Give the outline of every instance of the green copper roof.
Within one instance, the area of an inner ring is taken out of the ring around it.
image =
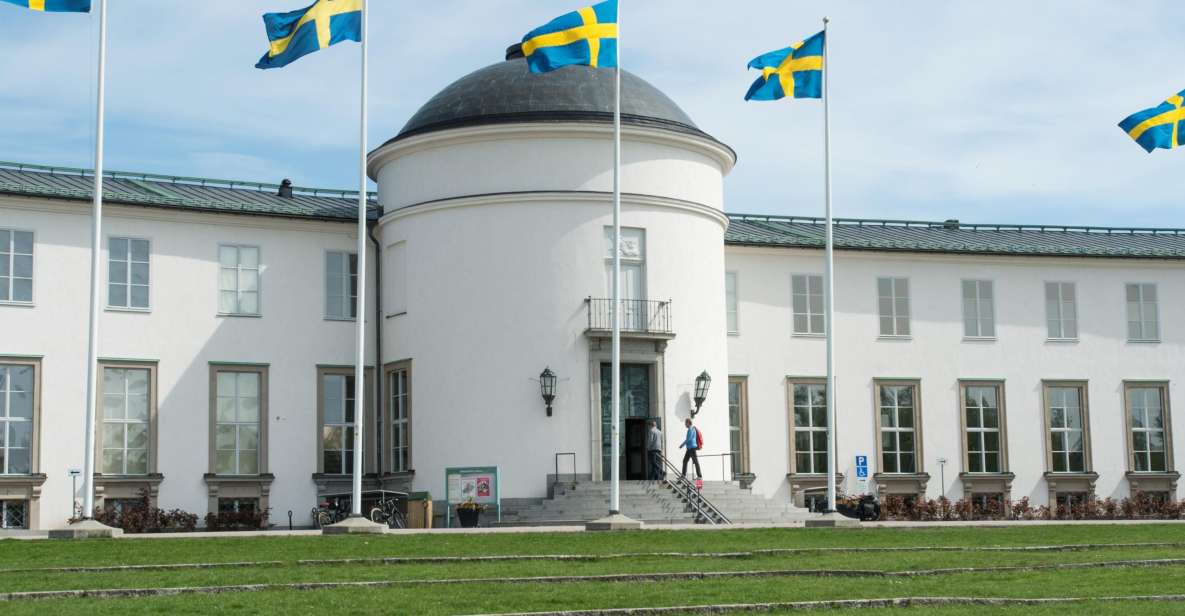
[[[298,187],[294,186],[292,199],[277,195],[280,186],[275,184],[111,171],[104,173],[104,202],[111,203],[173,208],[198,211],[346,221],[357,219],[357,192]],[[92,199],[94,178],[91,170],[0,162],[0,194],[85,201]],[[369,194],[371,220],[377,218],[378,207],[373,193]]]
[[[892,220],[835,219],[834,233],[836,248],[859,250],[1007,255],[1146,258],[1185,259],[1185,229],[1123,228],[1036,225],[966,224],[954,220],[939,222]],[[799,217],[729,215],[730,224],[725,237],[726,244],[777,247],[824,248],[825,223],[821,218]]]

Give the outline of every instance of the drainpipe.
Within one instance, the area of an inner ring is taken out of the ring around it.
[[[384,449],[382,443],[385,433],[383,429],[383,389],[385,376],[383,372],[382,333],[383,318],[382,307],[382,273],[381,244],[374,234],[378,221],[367,224],[367,234],[375,249],[374,267],[376,284],[375,289],[375,331],[376,367],[375,378],[376,406],[375,410],[376,426],[376,475],[381,478],[382,474]],[[380,205],[377,216],[382,217],[382,209]],[[364,307],[360,307],[359,314],[360,319]]]

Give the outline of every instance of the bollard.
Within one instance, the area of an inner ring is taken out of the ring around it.
[[[292,531],[293,529],[293,511],[289,509],[287,513],[288,517],[288,522],[289,530]]]

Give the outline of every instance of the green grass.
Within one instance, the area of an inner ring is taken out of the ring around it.
[[[488,578],[648,573],[716,572],[797,569],[897,571],[962,567],[1033,566],[1047,564],[1185,558],[1185,547],[1122,547],[1115,544],[1150,543],[1185,543],[1185,525],[1041,526],[974,528],[829,530],[775,529],[712,531],[647,531],[635,533],[541,533],[466,535],[389,535],[381,537],[289,537],[52,542],[0,541],[0,569],[66,566],[90,566],[279,560],[283,564],[241,568],[95,572],[0,572],[0,592],[73,589],[148,588],[308,582],[476,579],[443,586],[416,585],[314,590],[283,590],[125,599],[63,599],[1,603],[4,614],[295,613],[311,612],[448,614],[752,602],[776,602],[921,596],[1028,597],[1096,597],[1169,594],[1185,592],[1185,566],[1175,566],[950,574],[913,578],[856,578],[810,577],[675,579],[653,582],[503,583]],[[1058,552],[950,551],[815,552],[731,557],[642,555],[611,559],[570,561],[458,561],[435,563],[301,565],[295,561],[313,558],[366,558],[408,556],[457,556],[747,551],[774,548],[959,547],[1062,545],[1066,544],[1113,544],[1107,547]],[[1053,614],[1185,614],[1185,603],[1088,603],[1008,609],[982,606],[831,611],[827,614],[968,614],[996,613]]]

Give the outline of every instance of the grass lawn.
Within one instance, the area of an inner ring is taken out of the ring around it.
[[[604,608],[903,597],[1105,597],[1185,593],[1185,565],[951,573],[918,577],[746,577],[737,575],[707,579],[680,576],[684,573],[807,570],[911,571],[965,567],[1033,566],[1185,558],[1185,525],[1167,525],[1025,526],[1002,528],[953,528],[836,530],[774,529],[711,531],[649,531],[611,534],[557,533],[465,535],[389,535],[381,537],[286,537],[59,542],[0,541],[0,592],[335,582],[392,582],[386,586],[301,590],[289,589],[155,597],[18,600],[0,604],[4,614],[141,613],[237,613],[306,612],[453,614]],[[1185,614],[1185,602],[1088,602],[1077,604],[1015,607],[955,606],[827,611],[831,614],[970,614],[974,612],[1041,614]],[[378,563],[299,564],[306,559],[448,556],[535,555],[543,554],[588,555],[588,560],[473,561]],[[280,562],[231,568],[83,572],[15,571],[21,569],[55,567],[238,562]],[[618,574],[667,573],[676,575],[659,581],[509,582],[500,578]],[[1069,551],[925,551],[908,549],[932,546],[970,548],[1072,545],[1097,544]],[[723,557],[706,553],[752,552],[765,549],[806,549],[814,551]],[[705,553],[701,556],[673,556],[662,552]],[[901,549],[897,551],[858,551],[869,547]],[[624,552],[628,557],[595,558]]]

